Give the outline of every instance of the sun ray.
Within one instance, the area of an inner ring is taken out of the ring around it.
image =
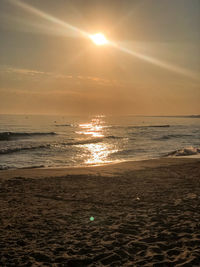
[[[61,26],[74,31],[78,33],[87,38],[91,37],[90,36],[90,34],[82,30],[81,29],[74,26],[59,19],[38,9],[30,5],[19,0],[7,0],[9,1],[13,4],[14,4],[33,14],[34,14],[48,20]]]
[[[109,42],[110,45],[115,48],[130,55],[135,57],[152,64],[160,67],[169,71],[184,75],[185,76],[196,79],[198,78],[198,76],[194,74],[194,72],[185,69],[175,65],[165,62],[149,56],[139,53],[124,47],[118,44],[113,42]]]
[[[172,72],[186,76],[194,79],[198,79],[199,81],[198,75],[191,71],[169,63],[160,60],[149,56],[147,55],[141,54],[129,49],[122,46],[122,45],[115,43],[117,42],[112,42],[106,39],[104,35],[99,33],[95,35],[91,35],[91,34],[81,29],[61,20],[32,6],[19,0],[8,0],[9,2],[18,6],[29,12],[41,17],[56,24],[76,32],[80,34],[81,36],[89,39],[98,45],[107,44],[114,48],[137,58],[144,61]],[[98,37],[96,42],[95,42],[94,37],[94,36]]]

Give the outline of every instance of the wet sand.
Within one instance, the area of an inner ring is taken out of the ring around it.
[[[27,169],[0,171],[0,266],[136,266],[200,266],[200,159],[165,158],[165,159],[134,162],[127,162],[105,166],[97,167],[62,169]]]

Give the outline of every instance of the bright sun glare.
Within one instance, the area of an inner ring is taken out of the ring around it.
[[[101,33],[97,33],[95,34],[90,36],[91,40],[97,45],[104,45],[108,43],[108,41],[105,36]]]

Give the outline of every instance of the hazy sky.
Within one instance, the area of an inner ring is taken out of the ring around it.
[[[200,0],[195,0],[102,0],[26,0],[20,2],[29,4],[23,7],[18,0],[0,0],[0,113],[31,113],[60,114],[102,114],[169,115],[192,114],[200,114]],[[85,37],[76,28],[91,34],[99,32],[104,33],[108,39],[117,44],[118,48],[109,45],[103,46],[96,46],[90,39]]]

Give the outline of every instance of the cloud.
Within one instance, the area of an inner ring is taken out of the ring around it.
[[[36,70],[27,69],[19,68],[15,68],[9,67],[5,69],[1,72],[8,73],[13,73],[27,75],[33,76],[38,75],[49,75],[49,73]]]
[[[102,77],[92,76],[74,75],[68,74],[49,72],[32,69],[20,68],[4,66],[0,66],[0,74],[6,74],[15,79],[23,81],[23,78],[26,79],[30,77],[32,81],[33,80],[42,80],[47,81],[47,80],[51,81],[64,82],[70,80],[73,82],[77,82],[78,83],[82,82],[87,84],[91,84],[95,83],[97,85],[101,85],[108,86],[115,85],[119,84],[116,80],[101,78]]]

